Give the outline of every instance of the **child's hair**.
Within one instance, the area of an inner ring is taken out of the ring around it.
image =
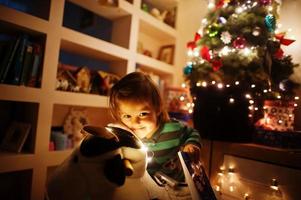
[[[119,105],[118,105],[120,101],[128,101],[132,102],[143,103],[147,102],[155,111],[158,117],[158,124],[160,123],[167,122],[169,119],[168,114],[164,107],[165,107],[161,96],[159,90],[155,84],[148,75],[140,72],[133,72],[128,74],[121,79],[112,87],[110,91],[109,104],[112,116],[115,120],[120,121],[119,109]]]

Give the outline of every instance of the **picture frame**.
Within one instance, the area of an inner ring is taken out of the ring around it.
[[[31,128],[31,124],[27,123],[13,121],[6,131],[3,139],[0,146],[1,149],[9,151],[18,153],[21,152],[21,151],[26,140],[30,132]]]
[[[161,46],[159,50],[158,59],[159,60],[169,64],[173,64],[174,52],[174,50],[175,46],[173,45],[163,45],[165,46]]]

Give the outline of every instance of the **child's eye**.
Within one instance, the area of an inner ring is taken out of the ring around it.
[[[130,119],[132,117],[129,115],[122,115],[122,118],[125,119]]]
[[[144,117],[145,117],[149,115],[149,112],[141,112],[140,114],[139,112],[139,117],[143,118]]]

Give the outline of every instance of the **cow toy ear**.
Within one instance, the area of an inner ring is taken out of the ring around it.
[[[113,157],[113,158],[106,161],[104,169],[104,174],[107,179],[112,182],[118,185],[118,186],[122,186],[125,182],[125,180],[126,176],[122,159],[120,154],[117,155]]]

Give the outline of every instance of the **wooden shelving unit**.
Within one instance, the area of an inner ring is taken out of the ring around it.
[[[13,195],[15,187],[19,187],[22,183],[25,189],[18,190],[24,199],[44,199],[45,186],[48,177],[56,166],[61,163],[73,150],[55,151],[49,151],[49,146],[51,127],[64,116],[57,116],[61,107],[70,107],[75,106],[86,107],[93,113],[92,122],[102,126],[110,122],[110,118],[102,115],[108,115],[108,100],[107,96],[59,91],[55,90],[55,85],[60,52],[64,51],[78,55],[101,60],[109,63],[108,72],[114,73],[121,76],[134,71],[139,67],[148,72],[157,74],[165,83],[172,84],[176,71],[177,63],[169,64],[156,59],[158,55],[148,57],[137,52],[138,42],[142,42],[149,49],[157,53],[162,45],[176,45],[178,36],[177,30],[167,25],[141,10],[141,0],[128,1],[124,0],[118,0],[118,7],[112,7],[102,6],[95,0],[53,0],[40,11],[49,10],[49,17],[43,18],[14,9],[0,4],[0,31],[15,30],[25,32],[33,37],[45,37],[44,43],[42,67],[41,86],[37,88],[4,84],[0,84],[0,110],[4,112],[0,115],[0,119],[4,122],[0,122],[1,140],[10,121],[15,119],[14,110],[7,108],[7,104],[15,104],[29,112],[29,117],[22,117],[33,123],[33,128],[29,137],[26,142],[29,150],[24,150],[19,153],[0,151],[0,199],[20,199],[21,196]],[[107,41],[69,28],[64,26],[64,15],[66,2],[71,3],[104,18],[112,23],[111,41]],[[27,108],[27,104],[35,104],[34,108]],[[7,178],[11,173],[11,183],[7,183]],[[164,4],[164,1],[157,1],[156,4]],[[176,4],[176,0],[169,0]],[[26,180],[20,182],[20,178]],[[9,186],[1,187],[8,184]]]

